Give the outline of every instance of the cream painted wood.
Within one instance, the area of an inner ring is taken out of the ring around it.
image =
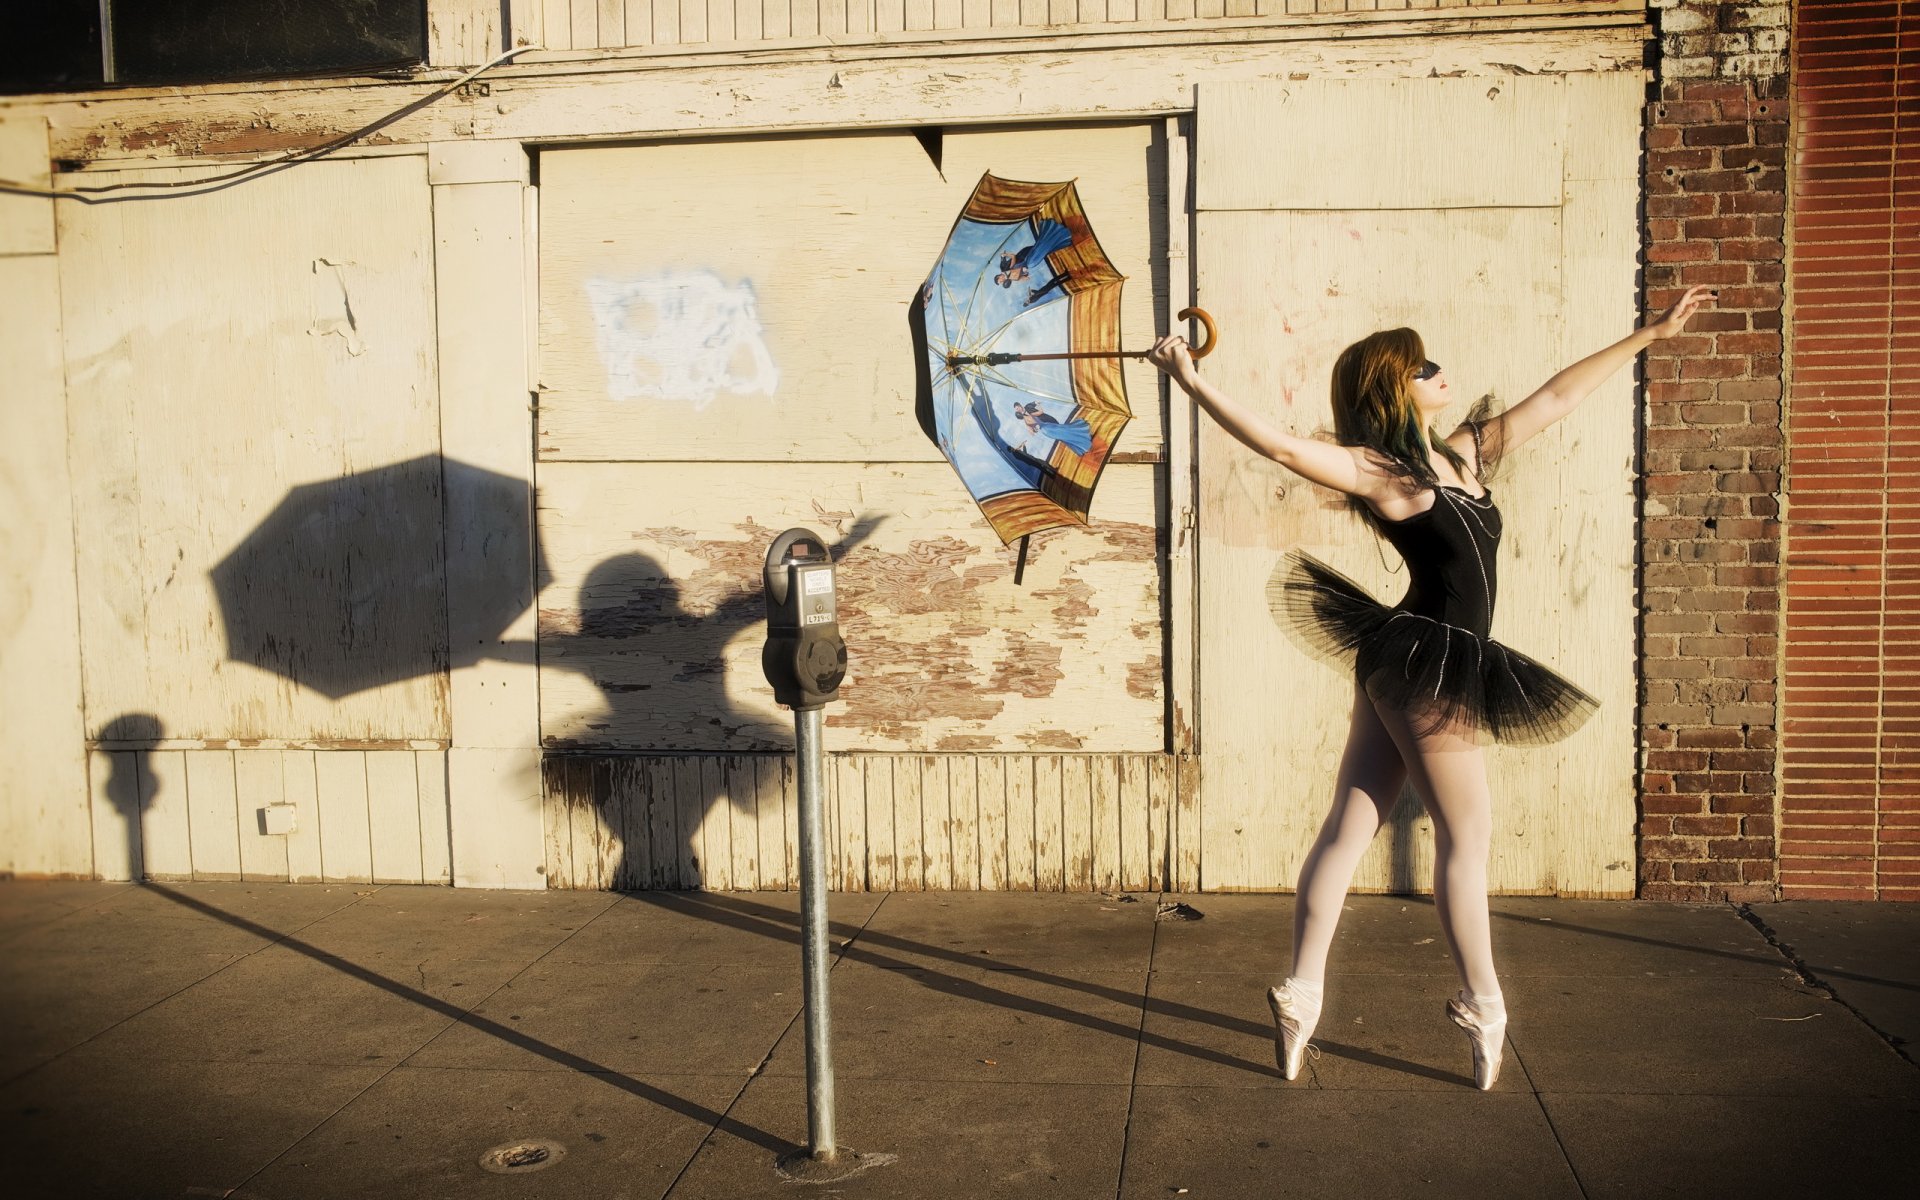
[[[0,362],[5,364],[6,395],[0,401],[0,500],[7,517],[0,525],[0,678],[6,681],[0,692],[0,869],[18,875],[87,876],[93,873],[95,856],[82,706],[76,594],[74,524],[67,453],[67,404],[59,350],[61,331],[60,284],[56,260],[47,254],[0,255],[0,293],[6,316],[0,320]],[[31,212],[13,203],[0,210],[0,231],[17,218],[23,227],[0,234],[0,248],[28,249],[38,243]],[[0,127],[0,170],[18,165],[13,142],[26,123],[15,121]],[[31,202],[49,210],[53,201]]]
[[[1006,784],[1008,864],[1007,887],[1012,890],[1033,891],[1040,887],[1037,860],[1039,846],[1038,809],[1035,801],[1038,758],[1021,756],[1004,759],[1004,771]]]
[[[253,533],[297,484],[320,484],[433,452],[438,441],[432,356],[423,352],[433,315],[429,215],[422,157],[316,163],[222,192],[146,204],[68,205],[60,214],[63,335],[69,396],[84,678],[92,736],[110,738],[123,715],[150,714],[143,736],[354,739],[446,736],[445,678],[436,670],[335,699],[258,666],[230,660],[210,571]],[[371,628],[356,614],[354,633],[368,659],[445,646],[445,607],[431,603],[383,614]],[[263,607],[286,603],[312,580],[259,580],[255,594]],[[437,531],[440,498],[427,495],[413,519]],[[179,178],[179,171],[115,173],[118,180]]]
[[[39,188],[50,187],[49,132],[45,113],[37,109],[15,109],[0,107],[0,179]],[[28,195],[0,194],[0,255],[42,255],[56,252],[53,201]],[[19,299],[32,298],[30,292]]]
[[[1064,889],[1072,891],[1092,889],[1094,874],[1094,795],[1089,760],[1081,756],[1066,756],[1061,759],[1061,780],[1063,824]]]
[[[147,879],[158,880],[189,880],[193,875],[186,752],[164,751],[146,753],[144,769],[138,771],[142,860]]]
[[[285,803],[286,793],[281,750],[242,750],[232,751],[241,878],[251,880],[290,881],[288,835],[264,833],[262,813],[267,806]]]
[[[321,848],[321,826],[314,750],[289,749],[272,752],[279,756],[284,797],[295,809],[295,830],[286,837],[289,882],[321,882],[324,878]]]
[[[1171,404],[1172,386],[1163,379],[1158,385],[1158,398],[1166,424],[1168,648],[1167,680],[1170,722],[1168,745],[1174,753],[1192,753],[1198,747],[1198,565],[1195,527],[1198,499],[1195,465],[1196,430],[1194,406],[1184,401]],[[1170,118],[1163,122],[1161,140],[1165,163],[1163,190],[1166,212],[1166,296],[1159,329],[1198,339],[1201,330],[1182,328],[1175,314],[1195,306],[1190,245],[1193,212],[1191,142],[1185,131],[1185,118]]]
[[[1018,179],[1077,179],[1082,202],[1109,258],[1130,277],[1121,302],[1124,346],[1145,350],[1155,329],[1153,215],[1146,161],[1153,127],[1132,125],[1015,130],[949,130],[939,171],[909,130],[770,140],[717,140],[551,151],[541,154],[540,455],[549,460],[940,461],[914,418],[914,371],[905,302],[933,265],[955,219],[983,171]],[[1156,372],[1135,361],[1124,369],[1136,417],[1118,443],[1122,454],[1154,454],[1161,444]],[[663,358],[666,345],[728,346],[726,357]]]
[[[1063,798],[1111,828],[1139,829],[1142,844],[1167,844],[1168,799],[1154,800],[1153,785],[1173,778],[1166,755],[831,755],[825,772],[829,886],[837,890],[1157,890],[1165,873],[1138,856],[1137,875],[1120,879],[1121,844],[1105,838],[1069,872],[1057,837],[1050,867],[1036,878],[1031,835],[1026,835],[1022,869],[989,875],[986,862],[1022,857],[983,843],[991,829],[1033,829],[1040,799],[1039,821],[1058,831],[1062,826]],[[797,836],[789,814],[795,801],[790,755],[549,755],[543,771],[547,824],[545,876],[552,887],[589,890],[622,887],[791,890],[797,877]],[[677,809],[702,815],[692,832],[694,850],[648,815]],[[671,866],[685,854],[685,872]]]
[[[1069,890],[1069,882],[1065,864],[1065,819],[1063,801],[1063,771],[1060,755],[1042,755],[1035,758],[1033,764],[1034,885],[1036,890],[1047,891]]]
[[[414,755],[420,836],[421,879],[423,883],[446,885],[451,883],[449,816],[449,800],[447,784],[447,761],[445,752],[419,752]]]
[[[1196,254],[1202,303],[1244,333],[1207,364],[1216,382],[1289,428],[1307,434],[1328,425],[1325,375],[1338,349],[1373,328],[1413,324],[1464,402],[1487,392],[1511,404],[1572,358],[1631,328],[1631,314],[1591,345],[1567,346],[1562,338],[1579,287],[1611,286],[1613,312],[1631,301],[1636,226],[1632,200],[1567,229],[1563,209],[1532,206],[1544,184],[1519,189],[1522,205],[1462,209],[1404,204],[1389,171],[1369,210],[1209,211],[1203,161]],[[1365,529],[1339,506],[1203,425],[1201,435],[1202,684],[1207,788],[1200,872],[1209,891],[1290,887],[1324,813],[1352,696],[1348,677],[1300,652],[1266,611],[1265,582],[1282,552],[1296,546],[1331,562],[1390,603],[1404,587]],[[1565,425],[1524,448],[1494,479],[1506,524],[1495,637],[1553,663],[1600,696],[1608,716],[1633,710],[1631,672],[1588,674],[1566,652],[1584,642],[1631,654],[1631,595],[1631,501],[1624,441],[1609,446]],[[1563,745],[1534,751],[1495,747],[1488,756],[1497,799],[1491,883],[1508,892],[1605,893],[1615,852],[1572,830],[1560,815],[1574,803],[1597,808],[1595,823],[1631,834],[1633,756],[1598,719]],[[1405,797],[1387,831],[1362,863],[1354,884],[1365,890],[1414,890],[1430,886],[1429,822]],[[1448,145],[1450,109],[1440,100],[1422,117],[1395,85],[1382,84],[1373,108],[1353,85],[1333,86],[1360,127],[1394,127],[1391,137]],[[1583,137],[1638,144],[1638,110],[1570,101],[1570,81],[1538,97]],[[1200,94],[1199,137],[1259,162],[1262,152],[1235,124],[1212,125],[1211,92]],[[1568,264],[1583,260],[1612,263],[1613,275],[1584,273],[1576,288]],[[1559,193],[1567,155],[1534,163]],[[1279,116],[1258,133],[1263,143],[1292,136]],[[1590,596],[1577,615],[1567,600],[1572,579]],[[1490,179],[1510,170],[1493,155],[1485,163]],[[1581,773],[1577,789],[1563,773],[1570,763]],[[1296,101],[1312,87],[1289,84]]]
[[[1201,755],[1176,755],[1173,766],[1174,786],[1169,857],[1172,872],[1167,886],[1182,892],[1195,892],[1201,889],[1201,853],[1205,835],[1203,818],[1204,806],[1204,775]]]
[[[231,751],[198,751],[185,754],[192,872],[195,879],[220,880],[238,880],[241,872],[233,755]]]
[[[320,820],[322,875],[327,882],[371,882],[373,872],[366,760],[364,753],[352,751],[319,751],[314,754],[317,799]]]
[[[453,879],[455,886],[538,890],[547,886],[542,859],[542,822],[540,756],[538,750],[456,749],[446,751]]]
[[[427,62],[436,67],[472,67],[487,61],[504,48],[503,10],[507,7],[500,0],[429,0],[426,6],[427,28]]]
[[[596,53],[587,63],[531,62],[490,73],[486,100],[441,102],[386,131],[407,146],[469,138],[516,141],[707,136],[732,133],[1063,120],[1189,111],[1196,85],[1255,77],[1410,78],[1639,70],[1647,29],[1643,4],[1620,2],[1580,3],[1532,12],[1386,13],[1328,24],[1284,23],[1238,30],[1193,28],[1198,37],[1131,29],[1010,37],[999,32],[947,31],[936,44],[878,45],[855,60],[831,42],[745,57],[733,51],[648,53],[645,71]],[[104,167],[174,159],[215,163],[227,156],[262,157],[288,146],[315,144],[366,125],[427,92],[427,83],[285,82],[194,88],[134,89],[35,104],[48,116],[52,156]],[[262,118],[274,122],[271,139],[258,136]],[[1008,88],[1012,78],[1035,81],[1035,87]]]
[[[421,883],[421,831],[419,787],[415,754],[407,751],[369,751],[365,753],[365,771],[372,878],[377,883]]]
[[[138,781],[135,776],[138,758],[133,752],[112,752],[92,751],[88,756],[93,862],[93,878],[109,881],[130,881],[142,879],[145,873],[141,857]]]
[[[1013,587],[1014,550],[1000,547],[947,464],[552,464],[541,469],[539,531],[552,580],[542,593],[540,649],[543,733],[549,748],[743,751],[791,746],[791,715],[775,708],[760,666],[761,574],[766,546],[782,528],[804,523],[834,542],[870,527],[870,535],[844,553],[839,570],[840,620],[851,651],[848,681],[825,723],[835,750],[1021,750],[1034,747],[1150,752],[1163,746],[1157,550],[1152,464],[1109,466],[1094,497],[1091,528],[1055,530],[1035,537],[1023,586]]]

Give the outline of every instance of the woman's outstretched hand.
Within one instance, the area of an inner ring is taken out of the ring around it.
[[[1687,321],[1699,308],[1703,302],[1717,298],[1716,293],[1706,286],[1695,286],[1689,288],[1679,300],[1656,320],[1645,326],[1655,338],[1662,339],[1677,336],[1683,332]]]
[[[1198,381],[1198,373],[1185,338],[1177,334],[1171,334],[1158,339],[1146,357],[1148,361],[1183,387],[1191,390],[1191,383]]]

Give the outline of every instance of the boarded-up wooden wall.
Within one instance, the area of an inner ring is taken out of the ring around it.
[[[1527,7],[1555,0],[513,0],[512,29],[519,39],[554,50],[804,40],[851,35],[881,36],[954,31],[1009,33],[1119,24],[1153,27],[1221,19],[1431,10],[1469,7]]]
[[[102,879],[245,880],[304,882],[448,883],[450,878],[446,759],[443,751],[267,749],[145,750],[94,751],[90,763],[95,876]],[[265,835],[260,811],[282,803],[294,808],[295,828],[290,835]]]
[[[1169,755],[851,755],[828,756],[823,799],[829,885],[837,890],[1151,891],[1195,886],[1199,829],[1183,807],[1175,759]],[[617,755],[549,755],[545,770],[548,886],[563,888],[789,890],[797,886],[797,791],[790,755]]]

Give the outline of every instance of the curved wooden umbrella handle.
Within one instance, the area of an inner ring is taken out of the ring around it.
[[[1176,320],[1198,319],[1205,331],[1205,340],[1202,344],[1190,347],[1190,357],[1195,360],[1203,359],[1214,350],[1218,341],[1217,329],[1213,317],[1203,309],[1196,307],[1190,307],[1179,311]]]

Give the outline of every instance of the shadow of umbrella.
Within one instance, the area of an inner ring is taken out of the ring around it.
[[[525,481],[432,454],[296,488],[210,573],[225,627],[228,654],[336,699],[375,687],[433,674],[503,652],[496,640],[534,601],[524,568],[508,569],[534,555],[534,580],[547,576],[532,537],[529,491]],[[448,599],[452,599],[464,643],[448,652]],[[478,543],[455,547],[452,563],[467,577],[448,579],[448,538]]]

